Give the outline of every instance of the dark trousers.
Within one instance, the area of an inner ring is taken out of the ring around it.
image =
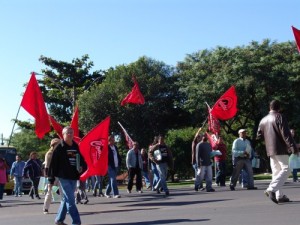
[[[139,191],[141,190],[142,186],[142,178],[141,169],[139,168],[129,168],[128,173],[128,184],[127,189],[131,191],[133,186],[133,180],[136,175],[136,190]]]
[[[226,162],[224,159],[223,161],[217,162],[216,163],[216,183],[220,185],[221,186],[225,186],[226,176]]]
[[[38,189],[38,188],[40,177],[36,177],[34,178],[30,178],[32,184],[29,194],[31,196],[36,195],[34,196],[39,196]]]

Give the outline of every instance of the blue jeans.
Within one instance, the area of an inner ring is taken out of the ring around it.
[[[201,166],[200,169],[201,173],[200,171],[199,180],[201,184],[202,182],[205,177],[206,185],[206,190],[209,191],[212,189],[212,165],[208,165],[210,166]]]
[[[159,175],[156,164],[155,163],[151,163],[151,171],[153,176],[152,183],[152,190],[153,190],[157,183],[159,179]]]
[[[61,186],[62,195],[63,194],[61,202],[55,221],[58,222],[58,221],[62,222],[66,219],[65,218],[68,211],[72,219],[72,225],[77,225],[81,224],[80,216],[77,208],[75,202],[75,193],[74,195],[76,188],[77,180],[72,180],[60,178],[59,179]]]
[[[191,166],[193,167],[195,174],[195,180],[194,184],[195,190],[199,190],[197,189],[203,186],[201,185],[200,184],[200,176],[198,175],[197,174],[198,167],[196,163]]]
[[[108,184],[106,188],[106,193],[104,194],[109,195],[113,190],[113,194],[114,196],[119,195],[119,191],[117,185],[117,181],[116,179],[118,171],[118,168],[113,168],[110,166],[108,166],[108,178],[109,176]]]
[[[298,176],[297,175],[298,169],[294,169],[292,170],[293,180],[294,182],[298,180]]]
[[[102,184],[103,176],[100,176],[96,175],[95,178],[96,178],[96,182],[95,182],[93,190],[95,194],[97,190],[98,188],[99,190],[99,194],[103,193],[102,192],[102,188],[103,190]]]
[[[155,189],[159,189],[161,186],[166,193],[168,191],[167,182],[166,183],[167,177],[168,167],[167,163],[161,163],[156,165],[157,166],[158,174],[159,172],[159,177],[160,177],[155,187]]]
[[[142,176],[143,176],[145,181],[146,187],[147,188],[151,186],[150,183],[149,176],[148,175],[148,171],[142,171]]]
[[[216,162],[216,183],[220,185],[221,186],[225,186],[226,178],[226,162],[225,160],[221,160],[223,161]]]
[[[17,195],[21,195],[22,193],[22,177],[14,177],[14,186],[15,184],[14,190],[14,194]]]

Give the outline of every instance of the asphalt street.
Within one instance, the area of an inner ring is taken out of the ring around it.
[[[256,181],[255,184],[259,190],[247,190],[237,186],[235,191],[230,191],[227,183],[227,187],[218,187],[214,186],[217,192],[194,191],[192,186],[178,187],[171,187],[169,197],[146,190],[142,194],[135,192],[128,194],[125,189],[120,189],[121,198],[117,199],[101,197],[93,197],[89,191],[89,203],[85,205],[81,204],[78,205],[82,221],[82,225],[101,225],[105,224],[136,225],[147,224],[151,225],[166,224],[184,225],[189,224],[212,225],[220,224],[225,225],[254,225],[258,224],[287,225],[294,225],[300,223],[299,213],[300,209],[300,183],[295,183],[290,180],[284,185],[284,193],[293,201],[291,202],[277,205],[272,202],[264,195],[264,191],[267,187],[269,181]],[[60,202],[54,202],[51,206],[49,214],[44,215],[42,211],[44,195],[41,200],[33,200],[26,196],[21,197],[5,196],[0,209],[0,224],[3,225],[49,225],[54,224],[55,216]],[[64,223],[72,224],[69,214]]]

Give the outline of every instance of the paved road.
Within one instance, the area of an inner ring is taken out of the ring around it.
[[[118,199],[111,199],[89,196],[90,202],[86,205],[78,205],[83,225],[117,224],[122,225],[136,225],[147,224],[151,225],[166,224],[184,225],[186,224],[215,225],[219,224],[226,225],[256,225],[260,224],[285,225],[293,225],[300,224],[300,183],[294,183],[289,180],[286,184],[284,188],[285,193],[293,202],[277,205],[271,202],[263,193],[267,186],[268,181],[256,181],[257,190],[247,190],[237,187],[235,191],[230,191],[228,187],[215,187],[216,192],[212,193],[202,192],[194,192],[192,187],[170,188],[170,196],[166,197],[162,194],[157,194],[150,191],[146,191],[142,194],[135,193],[129,194],[122,189],[121,192],[122,198]],[[52,203],[50,210],[50,214],[46,215],[42,214],[42,208],[43,200],[32,200],[27,196],[20,197],[6,196],[0,209],[0,225],[40,225],[38,224],[49,225],[54,224],[54,220],[59,203]],[[69,214],[65,222],[71,224]]]

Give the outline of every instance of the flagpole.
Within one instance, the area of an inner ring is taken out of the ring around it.
[[[8,147],[9,147],[13,133],[14,129],[18,116],[21,106],[21,104],[18,109],[17,113],[13,126],[10,136],[8,143]]]

